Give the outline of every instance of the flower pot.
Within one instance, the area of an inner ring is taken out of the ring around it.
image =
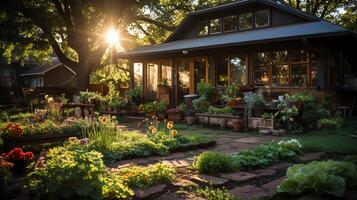
[[[233,128],[235,132],[239,132],[241,130],[242,126],[242,124],[243,124],[241,120],[237,119],[234,119],[233,122]]]
[[[236,107],[238,104],[238,100],[234,100],[236,99],[232,100],[231,100],[227,102],[227,106],[232,107]]]
[[[170,93],[170,87],[168,86],[159,86],[158,89],[159,94],[166,94]]]
[[[186,121],[187,125],[191,126],[192,125],[196,122],[196,117],[194,116],[186,116]]]
[[[220,127],[221,129],[225,129],[227,126],[227,121],[229,120],[225,119],[221,119],[220,122]]]

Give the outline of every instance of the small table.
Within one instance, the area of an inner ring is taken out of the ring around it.
[[[94,116],[95,114],[95,104],[91,104],[77,103],[70,103],[66,104],[62,104],[60,107],[60,116],[62,117],[64,114],[64,110],[70,108],[74,108],[79,107],[81,110],[81,115],[83,119],[85,116],[84,110],[87,109],[88,109],[91,115]]]
[[[240,119],[240,117],[235,115],[222,114],[218,114],[202,113],[196,113],[196,119],[198,122],[198,118],[201,117],[202,117],[203,121],[202,122],[202,127],[206,126],[205,125],[205,118],[207,118],[208,126],[210,125],[210,119],[211,117],[215,118],[230,119]]]

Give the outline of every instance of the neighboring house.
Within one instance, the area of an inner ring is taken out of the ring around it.
[[[177,104],[182,101],[183,95],[196,92],[197,83],[201,81],[211,82],[216,86],[223,86],[233,83],[241,85],[241,90],[248,90],[254,88],[258,88],[269,93],[281,93],[298,91],[325,92],[335,92],[337,87],[342,86],[347,75],[357,74],[357,54],[355,48],[357,44],[357,35],[341,27],[291,7],[279,1],[267,0],[244,0],[237,2],[197,11],[189,14],[186,18],[164,43],[157,45],[151,45],[137,48],[118,55],[119,58],[128,59],[132,63],[131,70],[131,87],[143,86],[145,97],[156,98],[157,84],[163,79],[168,79],[171,86],[172,103]]]
[[[61,88],[76,87],[76,78],[75,80],[76,73],[71,69],[57,60],[58,59],[54,59],[52,63],[45,65],[33,67],[33,68],[24,72],[20,75],[23,81],[23,86],[29,88]]]

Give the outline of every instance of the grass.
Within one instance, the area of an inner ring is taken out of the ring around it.
[[[307,132],[301,135],[287,136],[290,138],[294,138],[299,140],[306,150],[317,150],[329,152],[344,153],[352,154],[353,153],[357,153],[357,138],[350,136],[353,135],[357,135],[357,118],[353,118],[347,120],[342,128],[338,129],[316,130]]]

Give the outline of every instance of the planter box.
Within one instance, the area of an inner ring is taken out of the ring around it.
[[[70,137],[77,137],[81,135],[78,133],[59,133],[57,134],[50,134],[38,135],[34,135],[24,136],[20,138],[2,137],[3,141],[3,145],[4,151],[6,151],[10,150],[15,147],[21,147],[25,145],[37,144],[50,143],[64,141],[68,139]]]
[[[248,128],[251,129],[266,129],[273,130],[274,128],[274,120],[272,119],[261,118],[255,117],[249,117],[248,120]]]

